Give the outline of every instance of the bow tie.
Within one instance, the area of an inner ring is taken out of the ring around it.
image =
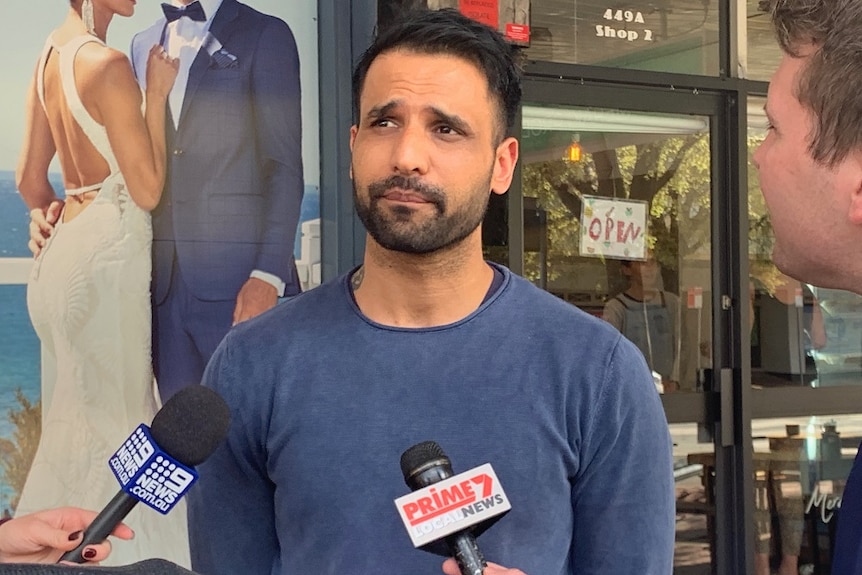
[[[201,22],[206,21],[206,13],[198,0],[182,7],[177,7],[163,2],[161,6],[168,23],[175,21],[185,16],[192,20]]]

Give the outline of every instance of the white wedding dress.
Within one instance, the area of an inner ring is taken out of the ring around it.
[[[17,508],[17,515],[68,504],[100,511],[120,489],[108,465],[108,460],[139,423],[150,423],[156,410],[151,361],[151,324],[150,295],[152,234],[149,214],[131,201],[103,126],[96,123],[83,106],[74,81],[74,59],[82,44],[101,41],[87,34],[58,47],[49,39],[38,67],[37,92],[44,107],[44,66],[52,49],[59,54],[60,77],[67,106],[84,133],[107,162],[112,172],[103,182],[80,190],[67,190],[67,195],[99,189],[94,201],[69,222],[60,222],[35,262],[28,284],[27,299],[31,320],[42,344],[43,354],[56,365],[56,381],[43,390],[43,420],[41,440]],[[124,522],[136,532],[133,541],[113,540],[113,550],[107,564],[120,565],[158,556],[185,566],[189,565],[188,540],[184,502],[165,516],[140,502]]]

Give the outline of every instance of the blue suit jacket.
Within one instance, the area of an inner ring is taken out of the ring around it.
[[[301,155],[301,122],[299,60],[293,33],[282,20],[258,12],[234,0],[223,0],[208,30],[237,61],[227,66],[218,64],[203,47],[191,67],[178,125],[169,117],[167,123],[168,174],[160,205],[153,211],[153,299],[158,304],[167,296],[174,258],[191,293],[200,300],[233,300],[254,268],[279,276],[286,282],[285,295],[299,293],[293,250],[304,184]],[[132,42],[132,60],[139,80],[145,77],[146,56],[151,46],[160,42],[166,23],[162,18],[150,28],[136,35]]]

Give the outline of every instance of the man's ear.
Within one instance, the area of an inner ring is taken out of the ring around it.
[[[851,200],[849,217],[851,222],[857,225],[862,225],[862,186],[861,186],[855,190]]]
[[[350,133],[349,146],[351,153],[353,153],[354,145],[358,129],[357,125],[353,125],[350,129]],[[352,161],[349,170],[349,176],[352,181],[353,178],[353,174]]]
[[[513,137],[509,137],[498,145],[495,152],[495,161],[491,181],[491,191],[499,195],[504,194],[510,187],[513,177],[515,167],[517,163],[519,152],[519,141]]]
[[[862,149],[851,155],[854,170],[851,191],[848,216],[851,223],[858,225],[862,225]]]

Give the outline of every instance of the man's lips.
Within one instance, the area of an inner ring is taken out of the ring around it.
[[[383,198],[392,201],[410,203],[429,203],[429,201],[422,195],[416,192],[397,190],[390,190],[383,194]]]

